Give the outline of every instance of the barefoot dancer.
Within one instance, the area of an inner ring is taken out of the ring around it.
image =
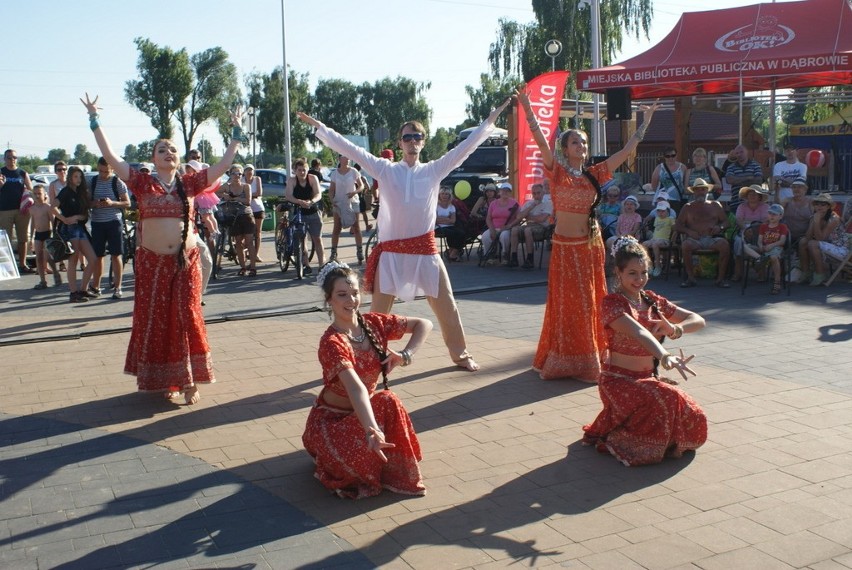
[[[186,404],[195,404],[199,399],[197,384],[215,382],[201,306],[201,281],[199,255],[194,236],[189,235],[190,223],[194,218],[192,197],[203,191],[212,191],[217,187],[213,183],[227,171],[243,138],[242,130],[235,126],[231,141],[221,162],[199,172],[180,176],[176,174],[181,161],[175,146],[170,140],[161,139],[154,144],[152,157],[157,173],[156,177],[133,169],[116,155],[98,122],[97,96],[91,101],[87,93],[84,104],[89,114],[90,124],[101,152],[115,172],[127,185],[137,199],[139,212],[138,246],[134,269],[136,280],[132,331],[125,364],[125,372],[136,376],[139,391],[164,392],[168,399],[183,391]],[[240,109],[231,115],[232,124],[239,125]]]
[[[365,275],[365,290],[372,293],[372,312],[390,313],[395,296],[407,301],[424,294],[439,322],[444,340],[454,363],[473,372],[479,367],[467,349],[465,335],[446,269],[438,253],[434,237],[439,183],[486,139],[493,128],[496,119],[508,104],[508,100],[490,114],[488,118],[460,144],[439,159],[425,164],[420,162],[420,154],[425,144],[426,135],[423,125],[415,121],[406,122],[400,130],[398,143],[404,155],[398,163],[376,157],[356,146],[317,120],[303,113],[296,114],[303,121],[316,128],[316,136],[330,148],[357,161],[370,176],[379,180],[382,204],[379,213],[378,224],[381,229],[378,246],[371,251]]]

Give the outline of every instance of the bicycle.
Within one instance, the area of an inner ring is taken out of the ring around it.
[[[303,255],[306,255],[304,244],[307,231],[306,223],[302,220],[301,208],[295,208],[295,212],[292,217],[288,219],[287,212],[293,208],[285,206],[279,235],[276,241],[276,253],[281,271],[286,272],[292,262],[296,275],[296,279],[302,280],[304,273]]]
[[[225,258],[236,263],[238,262],[233,238],[230,233],[230,229],[237,217],[241,212],[243,208],[241,204],[234,202],[224,202],[219,204],[219,208],[216,213],[219,229],[219,233],[214,251],[212,252],[213,262],[212,279],[218,279],[218,274],[221,268],[222,259]]]
[[[379,231],[379,227],[377,218],[379,209],[379,203],[375,202],[373,207],[372,216],[376,221],[373,225],[374,227],[365,244],[364,251],[364,260],[368,259],[370,250],[372,248],[378,243]]]
[[[136,220],[138,220],[138,211],[134,210],[130,210],[122,219],[122,246],[123,250],[122,257],[122,266],[126,267],[128,263],[132,263],[135,269],[136,231]],[[109,277],[109,285],[110,289],[115,287],[113,270],[112,265],[112,257],[110,257],[110,265],[108,273]]]

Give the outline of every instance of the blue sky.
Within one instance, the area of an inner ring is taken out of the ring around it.
[[[45,156],[49,149],[59,147],[71,152],[79,142],[95,149],[84,108],[78,100],[85,92],[100,95],[101,122],[119,153],[128,143],[137,144],[156,135],[146,116],[125,103],[123,93],[125,81],[136,77],[137,52],[133,40],[137,35],[176,49],[186,47],[190,55],[218,45],[227,51],[241,78],[254,70],[267,73],[282,62],[281,0],[248,0],[244,2],[159,0],[136,3],[112,0],[30,0],[5,8],[3,42],[6,56],[0,64],[0,141],[26,155]],[[487,53],[501,16],[525,23],[534,20],[530,4],[516,0],[285,0],[287,61],[295,71],[309,73],[312,89],[319,78],[342,78],[357,83],[401,75],[433,84],[426,96],[434,111],[432,127],[453,127],[464,119],[465,85],[479,85],[479,74],[487,71]],[[650,40],[627,41],[619,61],[645,51],[669,32],[686,4],[669,1],[656,1]],[[736,0],[692,0],[688,10],[716,9],[740,5]],[[203,130],[218,150],[224,145],[213,128]]]

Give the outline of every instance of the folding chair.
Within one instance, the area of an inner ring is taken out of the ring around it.
[[[788,276],[792,265],[792,248],[790,244],[790,237],[788,234],[781,257],[779,256],[781,281],[782,289],[786,289],[787,296],[791,295],[791,281]],[[756,268],[756,263],[759,258],[750,258],[744,254],[744,260],[743,275],[741,293],[744,295],[748,282],[749,269]],[[770,271],[770,266],[767,264],[766,271]]]
[[[845,257],[841,259],[830,254],[826,254],[830,265],[838,264],[836,269],[825,283],[825,286],[830,286],[833,281],[843,272],[847,273],[849,277],[852,277],[852,234],[847,234],[847,253]]]

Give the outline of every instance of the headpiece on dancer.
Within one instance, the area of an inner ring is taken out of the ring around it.
[[[336,269],[350,269],[350,267],[345,263],[335,261],[331,261],[324,265],[319,272],[317,278],[316,282],[317,286],[322,288],[324,284],[325,280],[330,272]]]
[[[617,252],[623,248],[627,247],[634,244],[639,244],[638,240],[632,236],[626,235],[628,236],[622,236],[616,239],[611,248],[611,254],[613,258],[616,256]]]

